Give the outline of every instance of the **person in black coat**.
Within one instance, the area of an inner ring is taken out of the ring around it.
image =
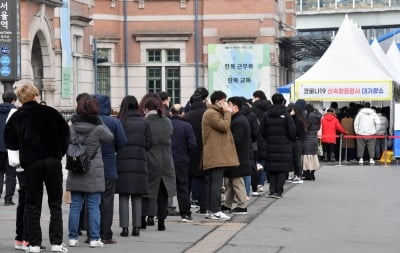
[[[239,213],[243,214],[247,213],[247,209],[246,204],[247,200],[246,195],[246,191],[243,177],[251,175],[250,148],[251,144],[250,135],[250,127],[247,118],[239,111],[242,107],[242,98],[238,97],[232,97],[228,99],[229,108],[232,110],[232,117],[231,126],[230,126],[234,140],[237,154],[239,159],[240,167],[229,167],[224,171],[224,175],[227,179],[227,186],[225,204],[221,209],[230,211],[234,200],[236,200],[237,206],[232,209],[232,213]]]
[[[182,222],[190,222],[192,219],[190,207],[191,209],[189,186],[188,179],[189,181],[189,155],[196,146],[196,139],[191,124],[182,120],[183,110],[182,105],[176,104],[171,107],[170,113],[173,129],[172,144],[172,152],[175,168],[177,194],[177,198],[179,206],[180,215],[182,219]]]
[[[67,252],[62,242],[63,236],[62,207],[63,179],[61,159],[65,155],[69,141],[69,128],[66,122],[59,112],[53,108],[39,104],[39,90],[31,83],[18,86],[16,92],[18,99],[22,104],[22,107],[12,115],[6,125],[4,135],[6,148],[12,150],[19,150],[20,160],[20,164],[25,173],[26,204],[25,208],[28,240],[30,244],[29,248],[30,252],[39,252],[42,244],[42,235],[40,225],[40,218],[42,206],[43,192],[43,184],[45,184],[48,196],[48,203],[51,215],[49,229],[49,234],[51,246],[51,251]]]
[[[253,195],[264,192],[264,186],[266,179],[268,175],[263,169],[265,165],[267,151],[266,150],[267,145],[265,140],[260,133],[257,139],[257,149],[255,158],[256,162],[257,173],[253,174],[252,181]],[[258,90],[253,93],[253,104],[252,108],[258,119],[259,125],[261,121],[264,114],[272,105],[270,101],[268,101],[264,92],[260,90]]]
[[[147,158],[146,152],[152,147],[152,136],[149,124],[140,114],[138,110],[138,100],[133,96],[127,96],[122,101],[120,111],[117,117],[121,122],[127,137],[127,144],[118,150],[117,155],[117,169],[118,177],[116,187],[116,192],[119,193],[119,205],[120,225],[122,228],[121,236],[128,236],[129,232],[129,198],[131,198],[132,206],[132,236],[139,236],[139,231],[141,226],[142,206],[142,196],[148,194],[148,181]]]
[[[272,96],[273,105],[264,115],[261,122],[260,129],[261,135],[266,139],[267,145],[266,161],[265,170],[269,173],[270,191],[269,196],[276,198],[282,198],[283,186],[285,182],[286,175],[291,169],[293,164],[292,147],[292,143],[295,139],[296,129],[293,119],[286,109],[284,105],[285,102],[282,94],[277,93]]]
[[[241,109],[241,113],[246,117],[249,123],[250,127],[250,137],[251,141],[250,150],[250,159],[252,172],[250,176],[244,177],[247,197],[251,197],[252,191],[257,192],[257,188],[259,176],[256,169],[256,163],[255,159],[257,150],[257,139],[259,135],[259,121],[255,113],[252,111],[251,106],[246,99],[242,97],[243,104]],[[252,178],[256,178],[257,180],[254,185],[252,183]]]
[[[192,178],[192,199],[198,200],[198,203],[200,208],[197,212],[201,214],[205,214],[207,210],[205,200],[205,174],[201,171],[202,165],[202,154],[203,150],[202,133],[202,121],[203,115],[207,108],[206,101],[201,94],[194,94],[190,100],[191,105],[190,107],[190,111],[184,115],[183,120],[191,124],[195,135],[197,144],[193,151],[190,153],[189,160],[189,179]]]

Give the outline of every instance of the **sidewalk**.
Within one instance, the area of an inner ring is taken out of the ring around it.
[[[282,199],[278,200],[269,199],[264,196],[253,198],[247,215],[235,215],[230,222],[212,222],[194,214],[194,222],[187,224],[179,222],[179,217],[168,217],[165,232],[159,232],[156,225],[141,231],[140,237],[121,237],[118,218],[118,194],[116,197],[113,230],[117,244],[107,245],[103,248],[92,249],[82,242],[77,248],[69,248],[69,252],[115,252],[228,252],[278,252],[282,253],[345,252],[399,252],[400,219],[399,218],[400,202],[399,191],[400,166],[345,166],[341,167],[325,165],[316,175],[317,181],[297,185],[287,184],[289,188]],[[15,207],[5,206],[0,201],[0,253],[19,252],[13,249],[13,239],[15,235]],[[43,244],[49,248],[48,233],[49,212],[44,198],[42,216]],[[67,234],[68,206],[64,204],[64,242],[68,243]],[[84,240],[84,235],[79,241]]]

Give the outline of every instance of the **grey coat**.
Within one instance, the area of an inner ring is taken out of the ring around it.
[[[307,131],[302,140],[303,142],[303,155],[317,155],[318,153],[318,142],[319,144],[318,135],[318,131],[320,128],[321,124],[321,120],[322,114],[317,111],[308,114],[307,117],[308,124]]]
[[[66,187],[67,190],[72,191],[95,193],[96,192],[104,192],[105,188],[104,167],[100,148],[100,144],[105,143],[112,143],[113,139],[113,135],[107,127],[102,122],[98,116],[90,116],[74,115],[71,120],[72,124],[70,127],[70,139],[71,143],[79,142],[79,143],[85,140],[87,154],[90,158],[95,153],[94,157],[91,162],[90,170],[85,175],[81,175],[70,172],[68,172]]]
[[[162,180],[166,188],[169,197],[172,197],[176,195],[176,185],[175,170],[173,162],[171,147],[171,139],[173,132],[173,128],[170,119],[164,116],[160,117],[156,114],[151,114],[146,117],[146,119],[149,123],[152,135],[153,147],[147,152],[148,170],[148,181],[149,193],[147,197],[153,199],[157,199],[161,181]]]

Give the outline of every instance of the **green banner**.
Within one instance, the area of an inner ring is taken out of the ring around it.
[[[266,80],[267,80],[270,55],[270,45],[266,44],[210,44],[208,47],[208,87],[210,92],[217,90],[221,90],[225,92],[228,97],[235,96],[243,96],[247,98],[251,98],[254,91],[268,85]]]
[[[70,98],[71,96],[71,85],[72,79],[71,81],[72,75],[72,68],[70,67],[62,67],[62,98]]]

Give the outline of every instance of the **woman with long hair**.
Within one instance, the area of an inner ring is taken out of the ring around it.
[[[306,110],[307,127],[307,131],[304,137],[303,144],[302,167],[303,165],[303,180],[315,180],[315,174],[314,176],[315,171],[319,169],[320,166],[318,156],[318,132],[321,126],[321,120],[322,114],[317,110],[310,104],[307,104],[305,108]]]
[[[126,96],[122,101],[119,114],[116,116],[121,122],[127,137],[127,144],[118,150],[117,155],[117,166],[118,178],[115,192],[119,193],[119,205],[120,225],[122,228],[121,236],[128,236],[129,232],[129,199],[131,199],[132,205],[132,236],[139,236],[141,224],[142,208],[142,197],[148,193],[148,180],[147,157],[146,153],[152,146],[152,138],[149,124],[140,114],[138,110],[139,107],[137,99],[133,96]]]
[[[148,172],[148,179],[149,193],[145,201],[145,211],[142,218],[142,228],[146,228],[146,224],[150,225],[154,225],[154,216],[157,215],[158,219],[158,231],[165,231],[165,219],[168,213],[168,197],[173,197],[176,193],[176,180],[171,148],[171,139],[173,132],[173,128],[170,119],[164,116],[162,110],[162,104],[159,98],[152,96],[147,96],[146,100],[142,102],[144,110],[143,111],[146,119],[150,126],[153,144],[151,149],[147,152]],[[147,222],[144,216],[148,217]]]

